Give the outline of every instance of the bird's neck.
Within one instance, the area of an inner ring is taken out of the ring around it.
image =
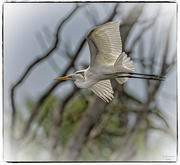
[[[74,75],[75,82],[74,82],[77,87],[80,88],[87,88],[93,85],[95,83],[91,80],[92,81],[86,81],[82,75],[78,74]]]
[[[82,81],[78,80],[74,82],[77,87],[80,88],[87,88],[93,85],[92,82],[88,82],[83,79],[83,81],[81,80]]]

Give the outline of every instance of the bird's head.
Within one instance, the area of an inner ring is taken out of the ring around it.
[[[84,71],[78,71],[73,74],[62,77],[54,79],[55,80],[61,80],[59,81],[66,80],[76,80],[80,78],[82,79],[83,78],[84,80]]]

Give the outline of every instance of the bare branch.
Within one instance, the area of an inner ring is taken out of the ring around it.
[[[42,50],[43,52],[47,47],[47,46],[45,42],[41,33],[40,32],[36,34],[37,39]],[[51,67],[56,74],[58,70],[59,71],[60,70],[57,64],[53,59],[52,57],[49,61],[48,59],[48,62]]]
[[[46,54],[39,58],[35,60],[29,65],[20,79],[15,84],[11,89],[11,99],[12,113],[11,130],[11,137],[14,138],[13,134],[14,132],[15,123],[16,115],[16,108],[14,98],[14,93],[16,88],[25,78],[28,74],[34,67],[52,54],[52,53],[57,47],[59,43],[59,34],[62,28],[69,18],[74,15],[74,13],[82,6],[76,6],[69,14],[59,25],[56,31],[56,35],[55,33],[56,39],[54,43],[53,43],[51,48],[50,49]],[[60,82],[56,82],[42,95],[35,106],[29,119],[26,124],[23,132],[20,138],[19,137],[19,141],[23,139],[26,135],[29,129],[30,125],[37,113],[39,108],[47,97],[59,83]],[[73,59],[65,71],[64,74],[70,69],[72,65],[78,55],[78,54],[83,46],[85,41],[80,45],[80,46],[78,50]]]
[[[62,160],[76,160],[78,157],[81,151],[83,145],[87,140],[89,133],[91,130],[93,126],[99,119],[103,113],[106,109],[106,103],[101,101],[98,97],[95,101],[90,102],[88,107],[85,112],[82,118],[80,123],[79,123],[78,127],[73,135],[69,141],[62,156]],[[116,4],[114,8],[114,9],[109,17],[105,22],[111,21],[114,17],[116,15],[116,11],[119,5],[120,4]],[[88,120],[89,117],[92,120]],[[98,109],[98,111],[95,110]]]
[[[173,20],[173,16],[170,23],[169,22],[169,27],[166,34],[167,34],[167,36],[166,43],[163,55],[163,63],[161,71],[161,75],[165,75],[167,69],[169,65],[168,66],[167,60],[169,49],[170,41],[171,43],[170,36],[170,32],[173,25],[173,23],[172,25],[174,18]]]
[[[172,135],[168,123],[161,112],[154,106],[149,106],[155,104],[155,97],[160,88],[162,82],[158,82],[152,83],[147,81],[147,93],[149,92],[148,98],[144,103],[126,92],[123,85],[119,85],[114,79],[111,84],[115,90],[115,98],[109,105],[95,95],[88,98],[88,105],[84,111],[82,116],[78,115],[78,121],[77,126],[71,136],[65,145],[64,154],[59,155],[58,145],[61,139],[59,132],[60,127],[63,121],[62,116],[68,102],[73,96],[78,89],[76,86],[65,96],[60,100],[58,102],[53,112],[52,128],[49,134],[50,147],[49,151],[51,152],[51,159],[55,160],[59,159],[63,160],[76,160],[81,156],[81,152],[84,146],[88,147],[92,153],[95,152],[93,155],[96,160],[103,158],[98,146],[96,146],[96,140],[103,137],[99,136],[106,134],[108,138],[104,138],[107,146],[113,152],[109,160],[127,160],[137,152],[134,146],[134,141],[138,132],[143,130],[143,135],[147,136],[148,129],[154,129],[161,130]],[[19,138],[15,137],[15,121],[16,119],[15,92],[18,86],[22,83],[32,70],[34,68],[44,60],[51,57],[48,61],[54,71],[59,70],[52,58],[52,52],[56,50],[61,42],[64,49],[63,52],[66,57],[69,57],[69,64],[59,72],[59,76],[65,76],[68,72],[76,69],[77,68],[75,64],[78,57],[81,54],[85,47],[86,40],[82,39],[76,46],[76,50],[72,54],[70,48],[63,39],[60,39],[61,35],[60,34],[63,26],[68,22],[78,9],[85,5],[76,4],[76,5],[66,17],[59,25],[56,30],[53,44],[50,49],[38,59],[34,60],[26,69],[22,75],[11,89],[11,102],[12,110],[11,133],[11,138],[14,143],[14,148],[21,148],[36,137],[35,131],[32,137],[26,135],[30,135],[31,125],[35,122],[39,122],[39,127],[41,124],[45,116],[42,116],[37,120],[36,116],[40,111],[43,104],[51,93],[56,89],[60,83],[59,81],[55,81],[47,87],[43,94],[39,97],[31,110],[31,113],[28,119],[23,126],[24,126]],[[135,25],[143,22],[138,20],[142,14],[145,4],[141,3],[142,4],[135,4],[120,28],[123,46],[128,40],[127,36],[131,37],[130,33]],[[167,74],[173,67],[176,62],[176,51],[171,62],[167,64],[167,59],[169,47],[168,40],[166,43],[166,48],[164,53],[163,66],[160,62],[161,73]],[[151,20],[145,20],[149,24],[144,27],[141,32],[132,42],[129,53],[134,49],[136,42],[141,41],[141,39],[149,28],[152,28],[155,23],[158,15]],[[92,14],[88,21],[97,25],[116,19],[117,14],[119,14],[118,8],[120,3],[115,4],[110,14],[107,19],[100,23],[95,18]],[[144,51],[139,53],[142,55],[140,61],[144,69],[150,67],[151,71],[156,64],[153,58],[145,60],[150,60],[148,64],[146,62],[143,58]],[[163,122],[163,128],[154,127],[149,116],[153,114],[156,115],[159,120]],[[114,115],[119,117],[114,119],[118,124],[117,129],[111,132],[108,128],[109,120]],[[114,146],[114,141],[109,140],[111,136],[119,137],[123,138],[119,145]],[[129,114],[136,117],[135,120],[135,124],[128,128]],[[46,43],[40,45],[43,50],[46,46]],[[142,122],[146,122],[145,126],[141,126]],[[102,115],[108,110],[108,115]],[[152,52],[152,56],[154,57],[156,52]],[[42,40],[42,36],[40,36],[38,41]],[[147,46],[142,44],[143,48]],[[144,143],[147,142],[145,138]]]
[[[128,52],[132,52],[135,45],[141,38],[144,34],[145,32],[146,31],[150,28],[155,24],[156,20],[158,17],[156,16],[153,20],[152,19],[148,25],[145,25],[147,26],[143,28],[140,33],[136,38],[137,39],[134,39],[133,43],[132,43],[130,48],[129,48]]]
[[[131,30],[133,26],[136,22],[138,20],[139,16],[141,13],[145,5],[144,3],[139,4],[141,3],[138,4],[137,3],[129,13],[127,17],[124,20],[122,25],[120,29],[121,33],[121,36],[123,48],[124,48],[125,42],[126,44],[127,36],[129,35],[130,31]]]
[[[135,135],[138,130],[140,124],[142,120],[143,114],[145,113],[140,113],[137,117],[136,122],[135,124],[129,132],[124,136],[122,144],[119,149],[114,152],[111,157],[111,160],[125,160],[127,156],[127,155],[124,154],[127,153],[128,153],[132,147],[134,138]],[[154,97],[159,89],[160,86],[162,82],[157,82],[154,87],[154,88],[149,96],[148,100],[146,102],[140,111],[145,112],[147,112],[149,110],[149,106],[152,101],[154,98]],[[129,34],[127,33],[131,30],[127,30],[126,34]]]
[[[28,121],[27,121],[22,134],[21,139],[23,139],[26,135],[29,130],[29,128],[33,120],[42,104],[45,100],[51,93],[59,84],[61,82],[57,81],[53,84],[53,85],[49,87],[50,88],[46,90],[44,94],[40,97],[37,103],[33,109],[30,117]],[[72,59],[67,67],[64,71],[62,75],[62,76],[66,75],[66,74],[73,65],[77,57],[81,51],[81,50],[83,47],[85,43],[85,38],[82,43],[80,45]]]
[[[50,133],[51,149],[51,159],[53,160],[58,159],[56,158],[60,155],[58,155],[56,149],[59,139],[59,128],[62,122],[62,117],[64,109],[64,108],[66,104],[69,100],[76,92],[76,91],[80,90],[75,86],[74,85],[74,89],[70,92],[62,99],[59,102],[57,106],[54,110],[53,117],[53,123],[52,128]]]
[[[168,64],[166,71],[166,75],[171,71],[177,62],[177,58],[176,60],[177,56],[176,58],[176,51],[173,56],[173,58],[170,64]]]
[[[77,128],[73,135],[70,139],[68,143],[62,156],[62,160],[76,160],[80,153],[83,145],[86,142],[87,138],[87,137],[93,126],[99,119],[103,112],[105,111],[106,103],[100,100],[100,98],[94,97],[93,97],[89,104],[87,109],[85,111],[80,123]],[[97,110],[98,108],[98,112]]]

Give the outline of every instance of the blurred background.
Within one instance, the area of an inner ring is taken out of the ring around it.
[[[3,10],[3,53],[4,77],[4,161],[112,161],[177,161],[177,72],[176,68],[177,52],[176,23],[177,3],[172,3],[4,3]],[[166,76],[166,81],[159,81],[131,79],[123,85],[119,85],[115,81],[111,81],[116,96],[109,104],[104,102],[88,89],[78,89],[72,81],[59,82],[52,79],[89,67],[90,55],[88,44],[85,39],[86,34],[92,27],[114,20],[122,20],[120,31],[122,39],[123,49],[133,61],[135,66],[135,72],[162,75]]]

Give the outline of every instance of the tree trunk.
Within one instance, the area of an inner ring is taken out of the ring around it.
[[[100,98],[96,97],[92,97],[88,106],[83,115],[77,128],[75,132],[72,136],[67,144],[67,145],[61,159],[64,160],[76,160],[81,152],[84,143],[85,143],[92,128],[98,121],[102,114],[105,112],[107,103],[103,102]]]

